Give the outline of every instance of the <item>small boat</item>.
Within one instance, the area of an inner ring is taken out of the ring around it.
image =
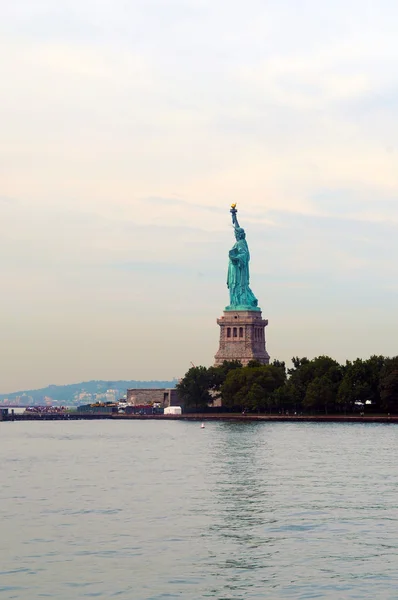
[[[201,429],[204,429],[205,427],[204,423],[201,424]]]

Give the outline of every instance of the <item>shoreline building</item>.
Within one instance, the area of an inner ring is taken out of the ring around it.
[[[146,405],[154,403],[159,403],[164,408],[171,406],[180,406],[176,388],[132,388],[127,390],[127,394],[126,399],[127,403],[133,406],[137,406]]]
[[[268,324],[268,320],[262,318],[262,313],[257,300],[249,286],[250,279],[249,272],[250,255],[245,232],[238,223],[236,206],[234,203],[230,209],[236,242],[229,252],[229,260],[227,282],[227,286],[229,290],[230,303],[225,309],[222,317],[217,320],[220,330],[219,348],[215,356],[215,366],[222,364],[224,361],[239,360],[244,367],[249,361],[256,360],[263,364],[269,364],[270,357],[266,349],[265,328]]]

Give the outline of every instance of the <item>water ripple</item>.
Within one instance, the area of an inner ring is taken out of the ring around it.
[[[50,598],[61,600],[116,597],[122,600],[152,600],[213,598],[218,600],[295,599],[387,599],[398,598],[398,543],[396,539],[398,476],[394,460],[398,441],[398,427],[374,424],[284,423],[208,423],[204,431],[195,423],[171,422],[64,422],[0,423],[2,446],[2,465],[0,471],[0,600]]]

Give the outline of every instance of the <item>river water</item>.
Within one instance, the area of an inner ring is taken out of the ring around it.
[[[209,422],[202,431],[198,422],[125,421],[57,422],[0,422],[0,600],[48,598],[67,600],[87,598],[112,598],[137,600],[260,599],[398,599],[398,426],[371,424]]]

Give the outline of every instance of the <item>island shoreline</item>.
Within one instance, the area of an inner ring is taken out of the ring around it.
[[[296,423],[300,422],[309,423],[314,422],[327,423],[389,423],[398,424],[398,415],[371,415],[367,416],[351,415],[249,415],[242,415],[234,413],[218,413],[220,414],[199,413],[175,415],[151,415],[99,413],[93,414],[76,413],[44,414],[9,414],[0,419],[0,421],[59,421],[92,420],[110,420],[127,421],[140,420],[175,421],[213,421],[217,422],[221,421],[250,422],[292,422]]]

